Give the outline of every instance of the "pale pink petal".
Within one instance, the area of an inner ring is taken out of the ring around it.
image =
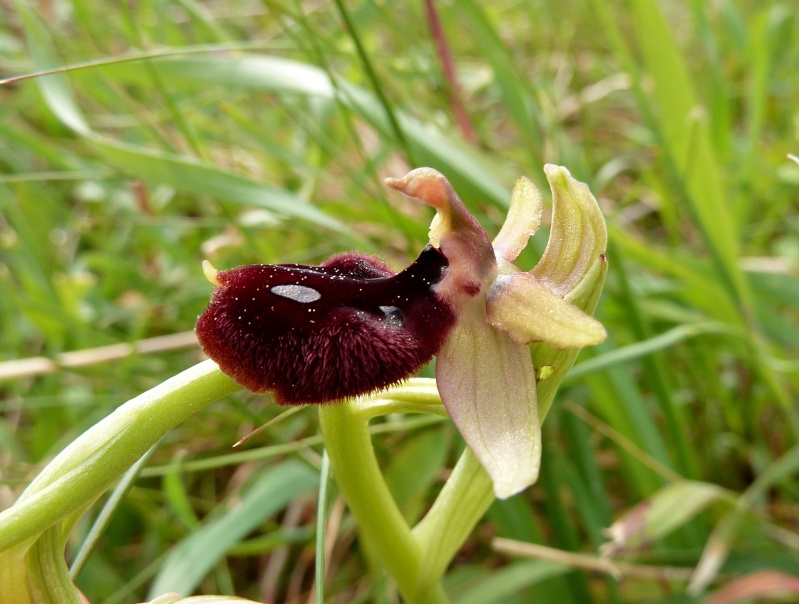
[[[507,332],[518,343],[542,342],[558,349],[579,348],[598,344],[608,336],[601,323],[572,304],[557,296],[528,273],[519,273],[512,275],[500,275],[489,289],[486,306],[488,323]]]
[[[446,273],[435,289],[436,293],[451,305],[456,312],[480,293],[484,296],[487,285],[495,278],[497,266],[492,245],[484,230],[463,204],[445,177],[433,168],[417,168],[401,178],[386,178],[385,184],[436,209],[437,213],[430,227],[430,243],[442,251],[449,263]]]
[[[460,318],[437,358],[436,374],[439,391],[444,405],[467,444],[493,480],[496,497],[504,499],[528,487],[537,480],[541,454],[541,435],[536,400],[536,378],[528,347],[514,343],[508,335],[489,326],[482,312],[469,308]]]
[[[543,209],[541,193],[530,180],[521,176],[514,187],[507,216],[503,225],[493,244],[496,257],[502,258],[508,262],[512,262],[526,246],[529,239],[537,230],[540,225]]]

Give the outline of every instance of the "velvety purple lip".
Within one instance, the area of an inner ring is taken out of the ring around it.
[[[412,265],[397,274],[376,258],[356,253],[340,254],[317,266],[295,265],[248,265],[216,273],[217,286],[207,308],[197,321],[196,332],[203,349],[229,376],[248,389],[257,392],[273,391],[279,404],[325,403],[381,389],[407,378],[428,362],[441,346],[456,318],[451,307],[433,291],[448,267],[447,260],[439,250],[428,245]]]

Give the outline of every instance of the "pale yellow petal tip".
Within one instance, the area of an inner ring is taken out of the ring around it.
[[[221,287],[221,284],[218,279],[218,272],[208,260],[204,260],[202,263],[203,272],[208,281],[216,286]]]
[[[550,181],[553,176],[559,175],[569,179],[573,179],[573,178],[570,172],[566,167],[557,165],[556,164],[547,163],[544,167],[545,174]]]
[[[545,164],[544,171],[551,188],[554,193],[554,188],[559,185],[566,187],[574,192],[578,191],[587,194],[593,198],[593,197],[587,184],[573,177],[571,173],[566,167],[553,164]]]
[[[515,260],[528,243],[529,238],[535,234],[541,223],[543,208],[542,198],[540,192],[531,180],[522,176],[517,181],[512,193],[509,209],[504,223],[493,243],[496,256],[508,262]]]
[[[525,475],[519,475],[511,472],[506,475],[493,477],[494,489],[495,496],[499,499],[504,500],[523,491],[537,482],[539,473],[539,467],[537,466]]]

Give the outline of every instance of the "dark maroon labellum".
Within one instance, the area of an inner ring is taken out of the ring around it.
[[[229,376],[248,389],[257,392],[274,391],[278,404],[324,403],[381,389],[407,378],[427,363],[439,349],[456,319],[451,307],[435,295],[434,288],[447,268],[447,260],[439,250],[428,245],[413,264],[397,274],[375,258],[355,253],[337,255],[319,266],[287,265],[248,265],[217,273],[218,286],[213,293],[210,304],[198,320],[196,332],[203,349]]]

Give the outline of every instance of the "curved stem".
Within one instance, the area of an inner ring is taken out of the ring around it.
[[[420,588],[438,582],[451,561],[495,498],[492,481],[470,449],[466,448],[457,463],[453,471],[430,510],[413,530],[413,534],[423,553],[420,575]]]
[[[88,430],[60,453],[31,483],[12,507],[0,513],[0,551],[35,536],[77,510],[92,503],[120,476],[157,441],[177,424],[204,407],[241,387],[220,371],[213,361],[204,361],[127,402],[110,415]]]
[[[319,415],[323,438],[338,485],[359,525],[364,538],[380,557],[386,570],[395,580],[401,593],[407,602],[436,604],[446,602],[446,596],[438,582],[420,585],[419,576],[421,570],[422,550],[415,539],[389,491],[375,457],[368,426],[368,420],[355,405],[347,402],[319,407]]]

